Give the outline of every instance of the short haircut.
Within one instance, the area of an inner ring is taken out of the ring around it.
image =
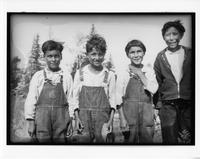
[[[54,40],[49,40],[45,42],[44,42],[42,46],[42,50],[44,54],[44,56],[47,51],[57,50],[61,53],[63,49],[63,45],[59,42],[53,41]]]
[[[139,47],[143,50],[144,54],[146,52],[146,48],[144,44],[139,40],[132,40],[129,42],[128,43],[125,48],[126,55],[128,56],[129,51],[131,47],[135,47],[135,46]]]
[[[87,54],[92,51],[93,47],[94,48],[102,53],[104,53],[105,55],[107,47],[105,39],[101,36],[97,34],[93,34],[95,35],[92,35],[89,39],[86,44],[86,54]]]
[[[181,36],[183,36],[185,31],[185,29],[181,22],[179,21],[181,20],[176,20],[174,21],[170,21],[164,24],[162,30],[162,36],[164,37],[165,32],[166,34],[167,29],[169,29],[171,27],[175,27],[179,32]]]

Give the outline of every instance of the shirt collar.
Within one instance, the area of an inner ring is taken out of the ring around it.
[[[175,54],[181,54],[183,49],[181,45],[180,47],[177,51],[173,52],[167,49],[168,54],[172,55]]]
[[[61,68],[60,70],[55,72],[51,71],[46,67],[45,70],[46,73],[49,74],[54,74],[63,75],[63,70]]]

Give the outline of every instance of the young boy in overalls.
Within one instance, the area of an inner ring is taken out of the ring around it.
[[[185,30],[184,26],[178,21],[170,21],[165,23],[162,29],[162,36],[168,46],[158,54],[154,64],[155,71],[157,80],[159,84],[158,95],[158,101],[157,106],[160,110],[159,113],[161,121],[162,134],[163,138],[163,143],[168,144],[172,144],[182,143],[187,144],[191,143],[191,120],[192,116],[191,111],[193,109],[192,100],[192,84],[191,82],[195,79],[192,79],[192,50],[184,46],[179,45],[179,43],[182,38],[184,34]]]
[[[70,124],[69,108],[72,102],[72,89],[73,87],[72,78],[69,73],[63,71],[59,66],[62,58],[62,53],[63,47],[60,43],[50,40],[43,43],[42,48],[47,66],[44,70],[39,71],[34,74],[32,78],[30,83],[29,90],[25,104],[25,117],[28,123],[28,132],[30,136],[36,138],[39,143],[65,143],[65,136],[67,132],[68,125]]]
[[[137,40],[132,40],[126,45],[125,49],[127,57],[130,59],[131,64],[129,64],[127,69],[122,76],[118,76],[117,83],[117,105],[119,113],[121,130],[124,131],[130,131],[129,134],[130,135],[126,140],[127,143],[138,144],[148,144],[153,142],[153,128],[154,123],[153,120],[154,110],[152,104],[152,95],[157,91],[158,85],[155,76],[153,68],[149,66],[144,66],[142,63],[144,55],[145,55],[146,49],[144,45],[141,41]]]
[[[79,130],[83,127],[81,135],[82,134],[80,138],[79,143],[95,143],[100,144],[105,142],[103,139],[101,132],[104,124],[108,129],[108,130],[112,130],[113,119],[115,110],[115,78],[114,73],[109,71],[107,68],[103,67],[102,62],[103,62],[107,47],[104,38],[98,35],[94,35],[87,41],[86,48],[86,53],[89,60],[89,64],[85,66],[76,72],[74,82],[74,88],[73,93],[74,97],[75,117],[76,129]]]

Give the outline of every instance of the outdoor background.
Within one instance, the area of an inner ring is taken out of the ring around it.
[[[121,73],[125,67],[129,62],[126,56],[124,49],[128,42],[133,39],[139,39],[145,44],[147,51],[144,59],[144,63],[152,65],[158,52],[165,48],[166,45],[162,37],[161,30],[165,22],[173,20],[181,20],[186,29],[186,32],[180,44],[191,47],[191,18],[189,15],[173,14],[97,14],[12,14],[10,17],[10,64],[10,82],[11,94],[9,110],[10,116],[10,137],[12,142],[24,142],[29,140],[23,112],[24,103],[28,90],[29,81],[35,72],[45,67],[45,65],[41,50],[41,46],[44,41],[51,39],[61,42],[64,46],[63,55],[63,59],[61,64],[62,68],[67,69],[73,76],[73,73],[84,59],[85,43],[88,37],[92,34],[96,33],[101,35],[105,38],[108,47],[105,62],[109,68],[114,70],[117,75]],[[118,128],[118,117],[116,113],[115,120],[115,129],[118,141],[122,142],[122,137]],[[156,143],[161,141],[159,133],[155,139]]]

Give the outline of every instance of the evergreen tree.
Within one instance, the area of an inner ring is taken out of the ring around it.
[[[11,72],[10,76],[11,74],[10,78],[11,76],[10,81],[10,88],[13,93],[13,90],[17,87],[19,80],[20,82],[21,76],[21,71],[19,67],[18,66],[21,60],[18,56],[17,56],[13,58],[11,62],[11,69],[10,74]]]
[[[33,41],[31,52],[31,55],[29,57],[28,66],[26,72],[26,73],[28,76],[30,80],[31,78],[35,72],[36,72],[41,69],[41,65],[39,61],[40,56],[41,58],[41,53],[39,41],[39,35],[37,34]]]
[[[25,97],[27,95],[30,81],[32,77],[36,72],[40,70],[44,67],[44,63],[41,62],[44,61],[43,57],[41,53],[41,50],[39,42],[39,35],[37,34],[33,41],[32,47],[28,61],[28,64],[26,68],[22,72],[21,79],[16,89],[17,94],[21,95]]]

